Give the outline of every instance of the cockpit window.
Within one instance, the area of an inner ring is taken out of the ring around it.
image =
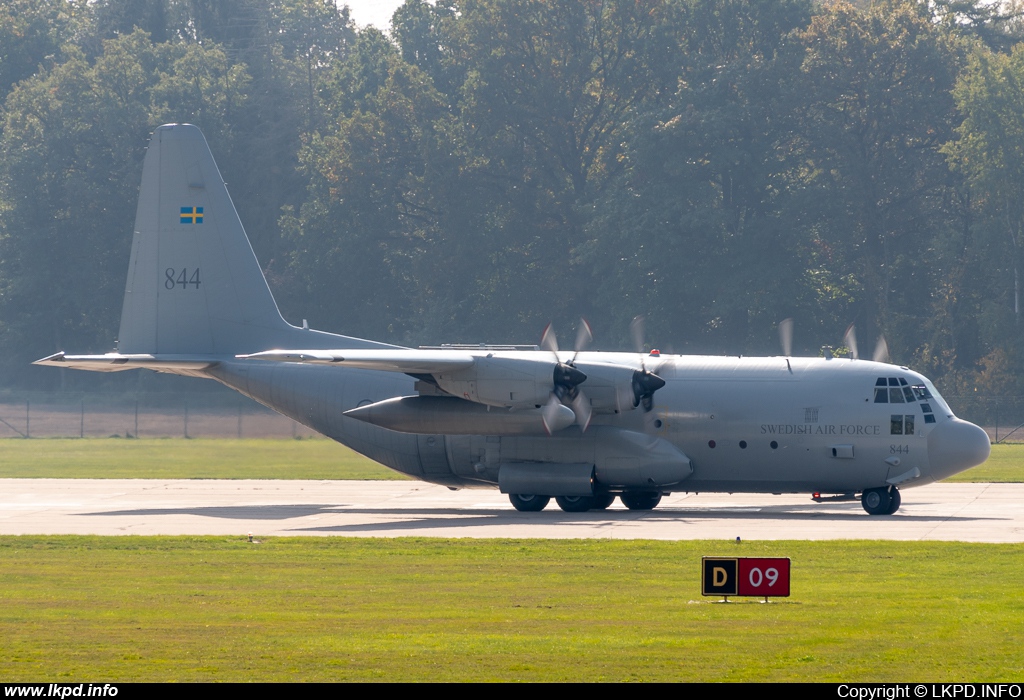
[[[927,388],[922,385],[911,386],[905,378],[900,377],[876,378],[874,398],[874,403],[911,403],[932,397]]]

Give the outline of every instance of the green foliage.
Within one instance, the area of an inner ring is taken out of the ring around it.
[[[4,354],[24,363],[55,348],[88,347],[100,349],[113,347],[134,215],[134,204],[148,132],[154,125],[170,121],[192,121],[202,126],[215,144],[226,131],[226,119],[245,102],[246,75],[243,67],[229,67],[220,49],[180,44],[154,44],[139,31],[104,43],[102,53],[91,63],[81,52],[68,48],[70,59],[23,82],[7,96],[0,150],[0,182],[7,209],[0,225],[0,301]]]
[[[627,347],[629,318],[646,313],[651,341],[666,351],[776,353],[778,320],[795,318],[797,353],[812,354],[856,322],[864,357],[877,335],[885,333],[895,362],[912,364],[959,391],[1019,392],[1024,363],[1020,309],[1024,131],[1019,6],[960,0],[814,4],[806,0],[614,0],[607,2],[516,0],[407,0],[393,17],[391,34],[356,27],[331,0],[101,0],[14,0],[0,8],[0,93],[5,93],[0,142],[0,348],[13,381],[34,381],[34,371],[11,373],[9,368],[57,349],[106,350],[114,340],[142,150],[151,127],[170,120],[196,122],[207,135],[284,315],[332,331],[399,342],[530,342],[549,319],[565,329],[585,314],[597,330],[600,348]]]
[[[42,67],[60,60],[64,43],[83,39],[90,20],[89,8],[83,0],[70,1],[60,0],[6,0],[0,7],[0,97],[7,94],[17,82],[29,78]]]

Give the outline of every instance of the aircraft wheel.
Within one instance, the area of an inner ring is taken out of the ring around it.
[[[661,492],[625,492],[618,497],[629,510],[653,510],[660,502],[662,496]]]
[[[594,502],[592,508],[594,510],[606,510],[614,501],[616,496],[607,494],[605,495],[598,495],[593,497]]]
[[[892,500],[890,496],[888,488],[876,488],[865,490],[862,494],[862,505],[866,512],[872,515],[877,515],[888,514]]]
[[[509,494],[509,499],[516,510],[523,512],[538,512],[544,509],[548,504],[550,500],[550,496],[544,496],[528,494]]]
[[[890,499],[890,503],[886,513],[890,515],[894,514],[899,508],[901,504],[901,496],[899,491],[896,487],[892,487],[889,491]]]
[[[585,512],[590,510],[595,507],[594,497],[585,496],[555,496],[556,502],[561,509],[566,512]]]

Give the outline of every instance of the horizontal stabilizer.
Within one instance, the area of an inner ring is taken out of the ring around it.
[[[37,360],[33,364],[43,366],[49,366],[105,372],[114,372],[130,369],[143,368],[178,374],[190,374],[207,369],[221,358],[200,355],[146,354],[128,354],[110,353],[99,355],[70,355],[60,352],[53,355]]]

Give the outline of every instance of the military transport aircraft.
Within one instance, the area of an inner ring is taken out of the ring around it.
[[[931,483],[986,461],[991,447],[985,431],[956,417],[928,379],[902,366],[850,358],[723,357],[583,351],[589,330],[584,327],[574,352],[559,351],[550,331],[539,346],[450,346],[410,349],[289,325],[281,316],[203,135],[196,126],[171,123],[155,130],[145,160],[117,349],[102,355],[55,354],[35,364],[104,372],[139,368],[213,379],[401,473],[454,488],[497,486],[519,511],[541,511],[553,496],[564,511],[605,509],[618,497],[628,509],[649,510],[668,492],[794,492],[854,499],[858,493],[868,514],[892,514],[901,506],[900,488]]]

